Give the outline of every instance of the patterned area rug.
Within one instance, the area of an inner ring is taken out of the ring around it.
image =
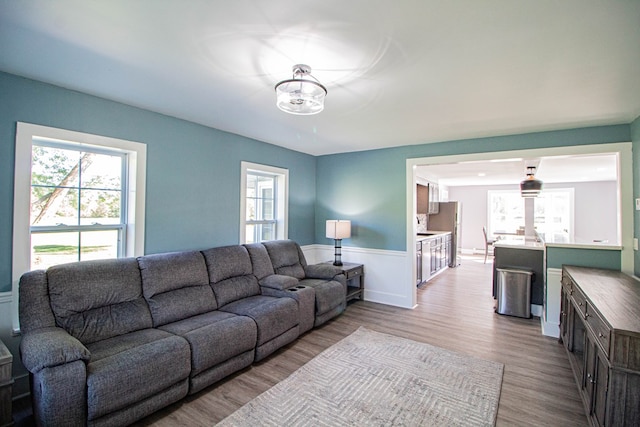
[[[364,425],[385,426],[395,425],[412,426],[495,426],[504,366],[499,363],[471,357],[415,341],[376,332],[360,327],[357,331],[324,351],[285,379],[251,401],[223,420],[218,426],[360,426]]]

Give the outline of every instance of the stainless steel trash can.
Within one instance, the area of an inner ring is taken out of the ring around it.
[[[497,276],[497,304],[496,313],[506,315],[527,318],[531,318],[531,285],[533,273],[530,271],[517,269],[503,268],[496,268]]]

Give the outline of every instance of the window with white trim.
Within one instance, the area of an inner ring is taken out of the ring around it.
[[[146,145],[141,143],[25,123],[18,123],[16,133],[14,197],[12,286],[14,302],[17,302],[19,279],[23,273],[35,269],[44,269],[55,264],[93,259],[138,256],[144,254],[144,235],[146,168]],[[18,329],[17,314],[14,310],[14,329]]]
[[[534,228],[538,234],[554,242],[564,242],[573,241],[574,235],[574,188],[555,188],[542,191],[534,200]],[[489,236],[504,234],[523,234],[525,225],[524,210],[524,199],[518,190],[488,190],[488,232]]]
[[[246,162],[241,162],[242,173],[241,186],[241,206],[240,243],[254,243],[272,240],[287,239],[288,170],[280,168]]]

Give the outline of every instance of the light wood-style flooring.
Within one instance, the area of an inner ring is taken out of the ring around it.
[[[505,367],[497,420],[497,426],[584,426],[588,425],[566,353],[557,339],[541,335],[539,319],[524,319],[494,314],[494,301],[491,295],[492,266],[490,262],[483,264],[483,258],[465,257],[459,267],[444,272],[418,290],[418,307],[410,310],[363,301],[351,303],[344,314],[317,329],[311,331],[265,360],[209,388],[139,422],[137,426],[211,426],[283,379],[322,351],[362,326],[384,333],[388,333],[471,355],[503,363]]]

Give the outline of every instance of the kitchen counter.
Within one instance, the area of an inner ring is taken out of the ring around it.
[[[543,250],[547,247],[576,248],[581,249],[593,249],[616,250],[621,250],[623,246],[602,242],[587,242],[551,241],[522,236],[509,236],[507,237],[503,237],[495,241],[494,247],[501,247],[505,248],[509,247],[514,248],[538,250]]]
[[[525,249],[538,250],[544,250],[545,243],[538,239],[532,237],[518,236],[511,236],[499,239],[494,242],[494,247],[513,248]]]
[[[451,231],[442,231],[432,230],[428,230],[425,232],[421,233],[417,233],[416,237],[416,241],[421,241],[429,239],[434,237],[448,235],[446,234],[451,234]]]

